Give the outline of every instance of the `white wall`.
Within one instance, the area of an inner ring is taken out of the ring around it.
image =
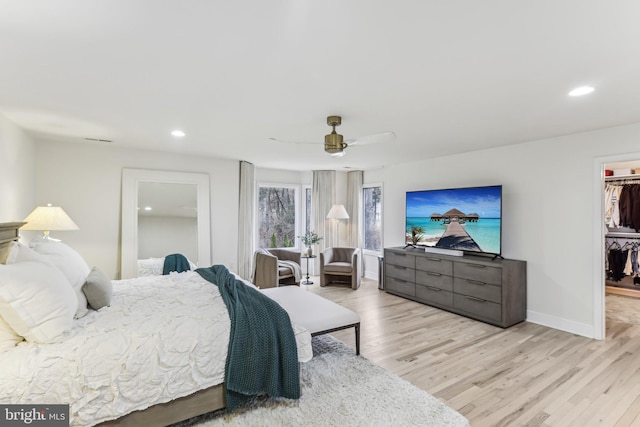
[[[119,278],[120,258],[121,171],[123,167],[135,168],[207,173],[210,177],[212,262],[226,265],[234,271],[237,265],[238,196],[239,166],[238,161],[178,154],[126,149],[103,145],[91,144],[38,141],[36,151],[36,200],[37,204],[50,203],[62,206],[79,227],[78,231],[58,232],[54,234],[72,246],[83,256],[90,266],[95,265],[102,269],[111,278]]]
[[[528,300],[528,320],[587,336],[597,337],[598,333],[594,313],[594,283],[601,283],[603,278],[593,277],[594,254],[602,250],[600,241],[594,239],[595,231],[603,228],[594,214],[594,207],[601,206],[601,189],[594,190],[595,170],[594,165],[599,157],[615,158],[640,157],[640,124],[636,124],[544,140],[393,166],[365,174],[365,182],[384,181],[384,247],[404,245],[405,207],[405,192],[415,190],[503,184],[503,257],[527,260]]]
[[[0,114],[0,222],[7,222],[22,221],[35,207],[35,142],[23,131],[5,117]]]

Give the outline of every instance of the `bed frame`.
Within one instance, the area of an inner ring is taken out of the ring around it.
[[[154,405],[144,410],[136,411],[114,420],[101,423],[99,427],[112,427],[167,426],[171,424],[186,420],[193,417],[225,408],[224,393],[224,384],[220,384],[209,388],[198,391],[190,395],[170,401],[166,403]]]

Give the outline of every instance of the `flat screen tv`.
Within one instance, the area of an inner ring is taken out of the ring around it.
[[[430,247],[468,252],[501,255],[502,185],[492,186],[431,190],[406,192],[406,216],[405,239],[407,245]]]

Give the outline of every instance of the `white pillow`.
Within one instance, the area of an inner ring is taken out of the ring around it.
[[[12,264],[0,265],[0,315],[16,333],[31,341],[42,343],[54,342],[66,331],[71,328],[74,314],[77,309],[77,299],[73,290],[62,273],[49,263],[40,261],[25,261]]]
[[[38,254],[42,255],[63,273],[75,292],[78,300],[78,308],[74,318],[80,318],[88,313],[87,302],[86,298],[82,290],[82,288],[90,271],[89,267],[80,254],[66,244],[59,242],[39,242],[35,244],[34,249]]]
[[[24,338],[16,334],[16,332],[6,323],[2,317],[0,317],[0,353],[1,353],[14,347],[20,342],[24,339]]]
[[[18,242],[11,242],[11,249],[8,255],[6,260],[6,264],[11,264],[19,262],[32,261],[41,261],[45,262],[45,258],[41,255],[36,252],[32,249]]]
[[[157,275],[163,275],[164,258],[154,258],[152,257],[147,259],[138,259],[138,277]]]

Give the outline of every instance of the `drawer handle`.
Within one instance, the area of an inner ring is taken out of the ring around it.
[[[486,283],[484,282],[468,279],[466,279],[466,281],[472,284],[479,285],[486,285]]]
[[[436,262],[441,262],[442,260],[438,258],[435,258],[427,257],[428,260]]]
[[[425,286],[429,289],[433,291],[442,291],[442,289],[434,287],[429,286]]]
[[[471,264],[467,264],[468,266],[476,268],[486,268],[486,266],[485,265]]]
[[[398,256],[402,256],[403,257],[407,255],[408,254],[402,253],[395,253],[394,255]]]
[[[430,272],[427,272],[428,275],[433,276],[439,277],[443,275],[439,273]]]
[[[486,302],[486,300],[479,298],[471,296],[463,295],[467,298],[475,301],[482,302]]]
[[[395,281],[402,283],[409,283],[406,280],[398,279],[399,278],[394,278]]]
[[[406,267],[402,266],[395,266],[395,268],[402,270],[406,270]]]

